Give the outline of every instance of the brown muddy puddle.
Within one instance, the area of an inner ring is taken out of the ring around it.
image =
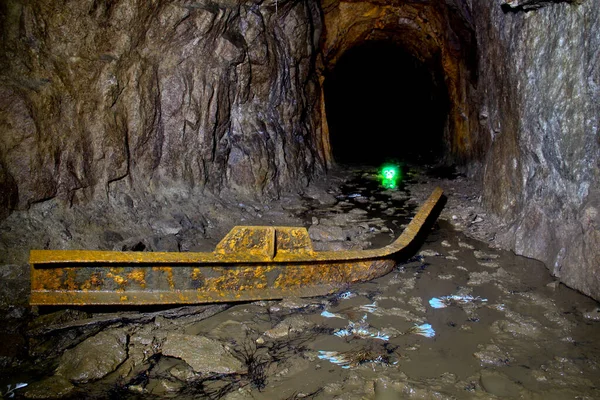
[[[332,297],[306,300],[290,300],[239,305],[198,324],[189,333],[213,336],[233,342],[245,343],[253,349],[267,349],[275,342],[290,342],[283,358],[267,366],[265,387],[259,390],[249,385],[231,398],[284,399],[298,397],[353,399],[446,398],[538,398],[542,399],[599,398],[600,323],[584,319],[581,312],[595,308],[595,302],[561,285],[554,289],[546,285],[553,281],[542,264],[505,252],[482,248],[481,243],[468,239],[441,223],[414,259],[397,267],[392,273],[371,282],[354,285]]]
[[[66,398],[114,398],[335,399],[459,399],[463,398],[600,399],[600,323],[593,311],[599,306],[596,302],[555,282],[542,263],[490,248],[453,230],[448,222],[439,221],[415,256],[400,264],[388,275],[369,282],[351,285],[335,294],[319,298],[256,302],[235,305],[206,319],[167,320],[159,317],[144,326],[117,327],[128,332],[129,356],[133,358],[132,344],[142,343],[137,372],[124,378],[122,368],[95,382],[76,385]],[[354,236],[363,241],[362,247],[377,247],[390,242],[407,222],[414,207],[403,206],[409,194],[403,187],[394,194],[369,188],[374,180],[363,174],[361,178],[348,183],[337,193],[338,203],[328,208],[312,207],[304,211],[308,222],[315,216],[321,225],[341,215],[354,215],[358,218],[342,221],[350,226],[364,228]],[[237,371],[207,374],[189,366],[197,362],[210,363],[220,356],[216,354],[193,355],[194,349],[172,353],[159,349],[166,335],[181,338],[199,336],[225,343],[229,352],[240,364]],[[404,211],[384,214],[389,207]],[[24,388],[16,391],[17,397],[27,393]]]

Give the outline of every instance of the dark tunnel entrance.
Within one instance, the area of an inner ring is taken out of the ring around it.
[[[444,131],[448,110],[448,104],[445,86],[440,76],[396,44],[389,42],[367,42],[349,50],[341,57],[324,81],[325,101],[331,146],[334,159],[337,163],[378,165],[383,162],[392,160],[411,163],[430,164],[441,160],[444,153]]]

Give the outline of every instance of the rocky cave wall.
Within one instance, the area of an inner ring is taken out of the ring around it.
[[[148,193],[173,189],[196,192],[206,188],[215,193],[227,188],[246,196],[275,197],[282,190],[305,185],[308,178],[322,169],[324,159],[318,123],[318,85],[314,71],[317,41],[321,30],[320,10],[314,1],[181,1],[96,0],[55,2],[10,0],[0,4],[0,213],[0,219],[13,209],[25,209],[33,203],[57,197],[71,203],[86,203],[118,191]]]
[[[430,67],[435,83],[446,86],[450,107],[445,135],[449,161],[461,162],[483,181],[482,203],[501,221],[496,242],[521,254],[542,260],[563,282],[598,299],[600,295],[600,146],[598,129],[599,107],[600,1],[485,1],[463,0],[431,1],[370,1],[308,0],[189,2],[101,0],[55,2],[10,0],[0,3],[0,219],[16,209],[57,197],[71,203],[85,203],[121,192],[157,195],[159,191],[215,192],[232,190],[246,195],[275,196],[282,190],[296,189],[331,162],[322,86],[328,69],[352,46],[371,40],[393,40]]]
[[[544,261],[554,275],[570,286],[596,298],[600,298],[600,175],[599,170],[600,60],[600,4],[597,0],[581,1],[506,0],[479,2],[471,0],[437,2],[431,1],[372,1],[368,2],[328,0],[322,2],[325,23],[322,44],[322,79],[346,50],[366,41],[388,40],[400,45],[431,69],[433,80],[446,86],[450,105],[445,137],[448,161],[461,163],[483,182],[482,204],[500,221],[496,243],[523,255]],[[323,120],[323,134],[327,135],[326,120]]]
[[[600,43],[600,2],[595,0],[580,2],[510,2],[517,8],[501,7],[498,2],[471,2],[480,52],[478,98],[481,135],[489,135],[491,144],[484,163],[483,180],[483,204],[506,224],[499,230],[498,241],[518,254],[542,260],[553,274],[568,285],[600,300],[600,176]],[[525,12],[515,3],[522,3],[535,11]]]

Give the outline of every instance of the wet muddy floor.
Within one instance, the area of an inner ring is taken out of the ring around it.
[[[440,219],[415,255],[398,263],[392,272],[373,281],[351,285],[329,296],[306,299],[288,299],[229,305],[189,307],[126,313],[91,313],[80,310],[50,310],[38,317],[29,327],[30,352],[36,365],[25,363],[0,379],[0,392],[7,398],[137,398],[312,399],[460,399],[465,398],[600,399],[600,318],[598,303],[554,281],[543,264],[494,248],[454,230],[448,221]],[[411,182],[420,179],[417,172],[404,171],[407,184],[391,190],[381,187],[376,169],[358,169],[341,178],[329,190],[329,201],[320,201],[318,196],[306,196],[294,212],[305,222],[317,249],[371,248],[386,245],[399,235],[414,213],[416,204],[410,201]],[[15,384],[28,384],[15,390]]]

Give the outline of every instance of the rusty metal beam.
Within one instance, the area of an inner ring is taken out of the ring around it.
[[[353,282],[369,280],[387,273],[394,267],[393,255],[407,248],[414,240],[441,201],[443,193],[438,187],[419,210],[411,222],[396,241],[380,249],[334,252],[314,251],[306,229],[299,227],[234,227],[211,253],[125,252],[69,250],[32,250],[30,254],[31,274],[31,305],[103,305],[182,304],[272,299],[294,296],[304,297],[327,294]]]

